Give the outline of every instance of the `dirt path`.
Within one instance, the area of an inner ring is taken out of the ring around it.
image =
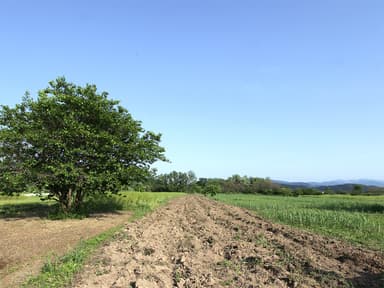
[[[0,287],[18,287],[28,276],[37,274],[50,254],[61,255],[76,245],[80,240],[89,238],[120,224],[126,223],[131,214],[127,213],[121,213],[119,214],[101,214],[81,220],[57,220],[57,221],[41,219],[37,217],[32,217],[21,219],[10,218],[6,219],[0,219]]]
[[[198,196],[189,196],[176,199],[143,219],[127,224],[114,241],[105,245],[86,267],[76,281],[75,287],[137,287],[141,288],[164,287],[247,287],[352,287],[383,287],[384,255],[377,252],[353,247],[344,243],[268,222],[245,210],[219,203]]]

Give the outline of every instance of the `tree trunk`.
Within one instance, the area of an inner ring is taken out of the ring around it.
[[[83,194],[81,190],[79,192],[78,190],[75,197],[74,208],[75,210],[79,210],[80,207],[82,203],[83,199]]]
[[[69,188],[66,196],[65,207],[66,211],[64,212],[66,213],[70,212],[72,208],[72,188]]]

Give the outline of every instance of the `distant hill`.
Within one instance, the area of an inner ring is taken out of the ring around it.
[[[353,192],[354,188],[357,183],[352,184],[350,183],[345,183],[347,184],[332,185],[320,186],[312,187],[322,191],[326,191],[327,189],[331,189],[332,191],[339,192],[344,192],[348,193]],[[360,185],[362,188],[362,192],[366,192],[370,190],[379,189],[378,186],[373,186],[369,185],[357,184]]]
[[[272,180],[272,182],[294,189],[299,188],[307,188],[314,187],[308,182],[293,182],[278,180]]]
[[[371,186],[384,187],[384,181],[377,180],[363,179],[359,179],[351,183],[355,183],[358,184]]]
[[[358,179],[354,180],[336,180],[320,182],[291,182],[287,181],[273,180],[275,183],[295,189],[296,188],[317,188],[321,190],[328,188],[338,191],[350,191],[353,189],[353,185],[358,184],[364,186],[365,189],[377,187],[384,187],[384,181],[377,180],[363,179]]]
[[[309,182],[310,186],[314,187],[323,186],[331,186],[347,184],[356,184],[368,186],[384,187],[384,181],[377,180],[363,179],[356,179],[354,180],[337,180],[321,182]]]

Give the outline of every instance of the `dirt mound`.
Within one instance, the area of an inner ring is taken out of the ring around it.
[[[170,204],[157,210],[143,219],[127,224],[123,230],[117,234],[115,240],[105,245],[86,267],[76,281],[75,287],[137,287],[141,288],[164,287],[307,287],[383,287],[384,257],[381,253],[351,246],[345,243],[265,221],[252,213],[243,209],[215,202],[202,197],[188,196],[173,200]]]
[[[81,239],[85,239],[99,234],[117,225],[125,223],[130,218],[130,213],[121,213],[119,214],[101,214],[88,218],[80,220],[59,220],[55,221],[31,217],[23,219],[8,218],[0,219],[0,287],[18,287],[27,277],[38,273],[47,257],[51,255],[61,255],[74,247]]]

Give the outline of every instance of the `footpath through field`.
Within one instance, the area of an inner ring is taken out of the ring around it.
[[[64,254],[74,248],[80,240],[83,240],[99,234],[113,227],[127,222],[131,214],[126,212],[111,214],[98,214],[91,217],[80,220],[73,219],[63,220],[53,220],[41,219],[37,217],[11,218],[0,219],[0,288],[19,287],[22,282],[31,275],[36,275],[40,270],[44,263],[51,256]]]
[[[366,287],[383,287],[384,255],[379,252],[355,247],[345,243],[269,222],[246,210],[196,196],[187,196],[173,200],[167,205],[158,209],[143,219],[127,224],[123,230],[117,234],[114,240],[102,247],[88,264],[75,282],[74,287],[134,287],[138,288],[169,287],[327,287]]]

